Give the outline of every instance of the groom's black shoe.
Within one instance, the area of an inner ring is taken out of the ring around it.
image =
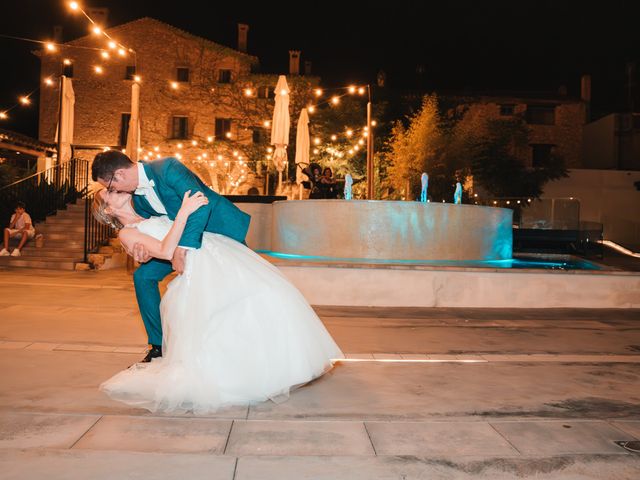
[[[154,358],[162,357],[162,347],[157,345],[151,345],[151,347],[148,351],[146,356],[144,358],[140,363],[147,363],[151,362]]]

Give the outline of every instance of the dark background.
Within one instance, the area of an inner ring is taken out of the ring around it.
[[[593,112],[595,116],[627,109],[627,62],[640,60],[639,2],[617,0],[597,2],[526,0],[412,2],[396,1],[372,6],[363,1],[357,9],[353,3],[284,2],[262,2],[258,5],[236,1],[188,1],[87,0],[83,7],[109,7],[109,27],[148,15],[221,44],[237,47],[237,22],[249,23],[249,53],[259,57],[262,71],[268,73],[288,73],[288,49],[302,49],[302,61],[311,60],[314,74],[321,76],[324,86],[342,86],[354,82],[375,82],[376,73],[383,68],[390,88],[417,88],[450,91],[556,91],[566,85],[569,96],[579,96],[580,76],[586,72],[592,75]],[[0,34],[45,40],[51,39],[54,25],[63,25],[64,40],[68,41],[88,33],[88,21],[80,14],[72,14],[63,0],[5,0],[0,10]],[[11,107],[19,95],[37,88],[39,79],[39,61],[31,52],[37,45],[0,37],[3,70],[0,80],[0,109]],[[0,127],[37,136],[37,105],[16,108]]]

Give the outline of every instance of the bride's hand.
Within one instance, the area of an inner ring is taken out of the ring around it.
[[[182,205],[180,209],[187,216],[196,211],[200,207],[208,204],[209,202],[208,198],[201,192],[197,192],[190,196],[191,189],[184,194]]]

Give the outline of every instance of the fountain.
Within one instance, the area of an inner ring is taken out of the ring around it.
[[[351,200],[352,198],[352,190],[353,180],[351,175],[347,173],[345,177],[345,179],[344,196],[345,200]]]
[[[462,187],[460,182],[456,182],[456,188],[454,194],[454,204],[461,204],[462,202]]]
[[[428,187],[428,174],[424,173],[423,173],[421,177],[421,202],[425,203],[428,202],[428,197],[427,193]]]

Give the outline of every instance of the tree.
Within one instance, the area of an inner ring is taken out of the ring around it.
[[[429,172],[437,163],[437,159],[443,142],[437,96],[433,95],[426,95],[423,99],[421,109],[408,119],[407,127],[400,121],[396,121],[392,128],[385,152],[388,162],[386,183],[390,189],[390,197],[395,198],[414,199],[418,197],[421,188],[420,179],[423,172]]]

